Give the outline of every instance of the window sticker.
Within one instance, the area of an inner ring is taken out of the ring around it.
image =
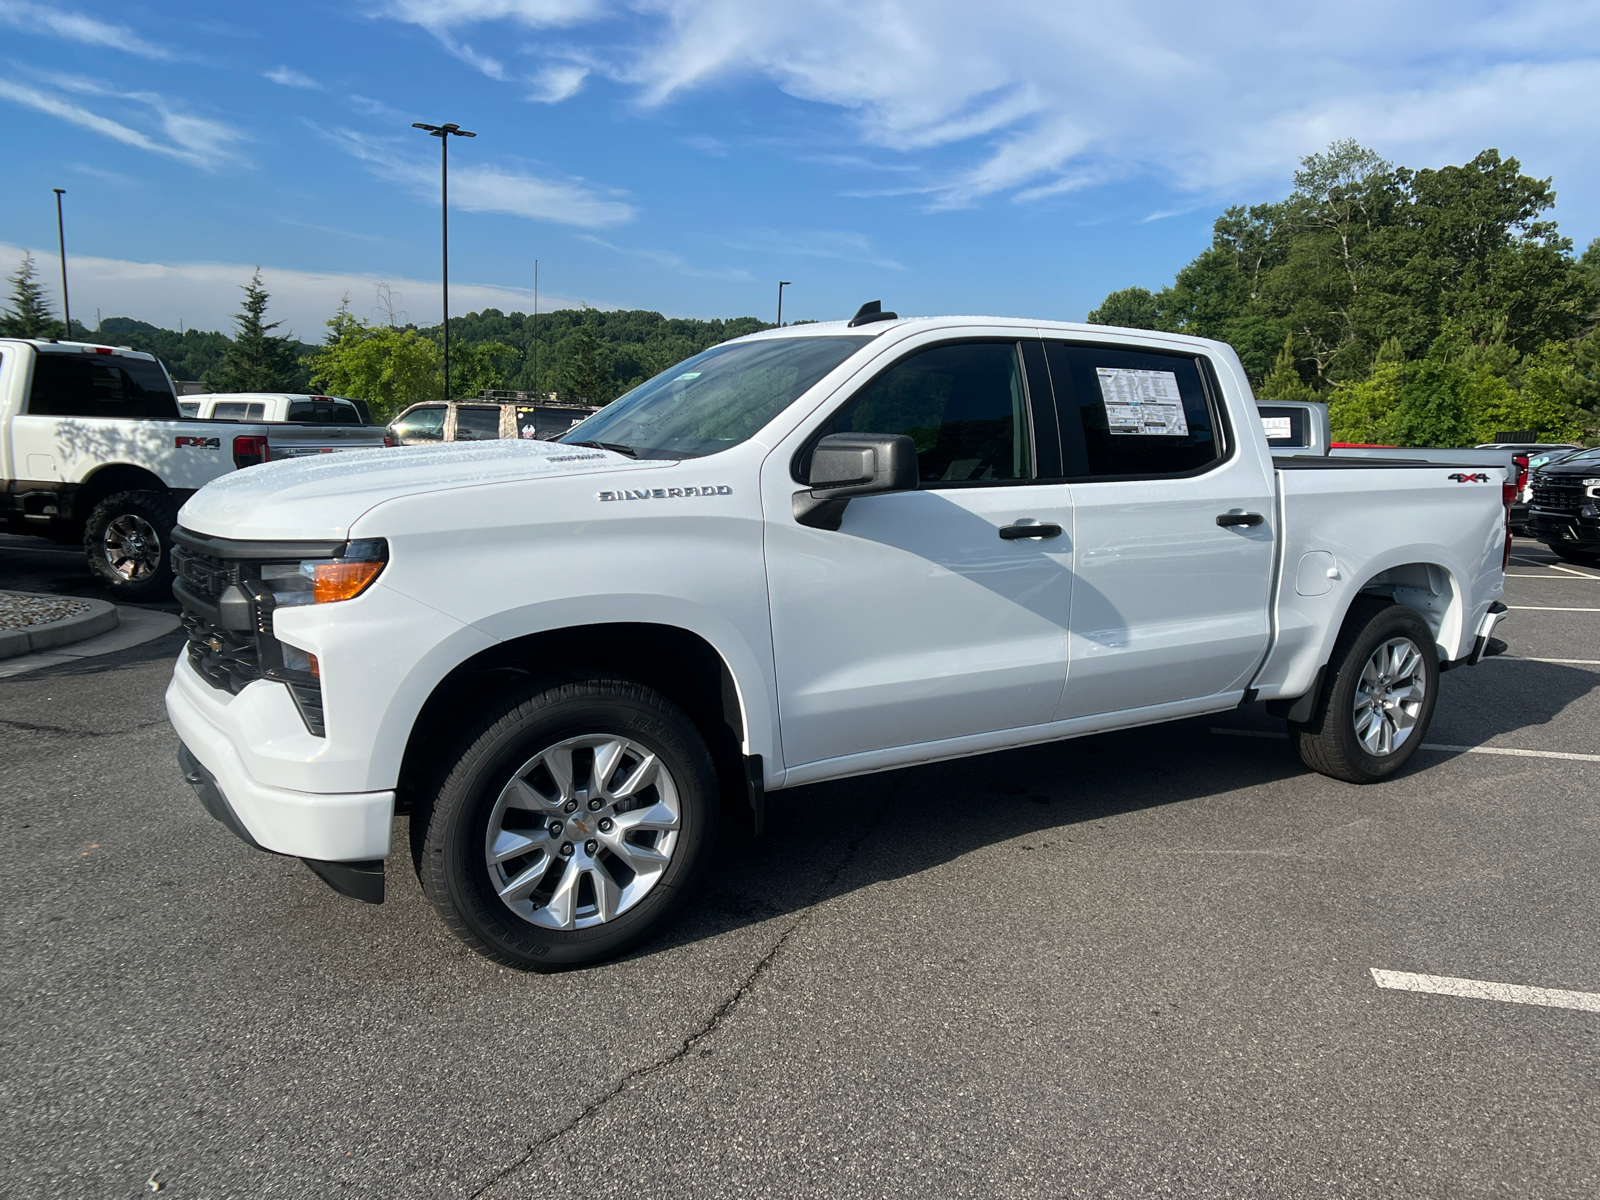
[[[1104,367],[1096,367],[1110,433],[1114,434],[1188,436],[1189,430],[1176,375],[1172,372]]]
[[[1279,439],[1289,439],[1293,438],[1292,419],[1288,417],[1262,417],[1262,423],[1266,437],[1270,440]]]

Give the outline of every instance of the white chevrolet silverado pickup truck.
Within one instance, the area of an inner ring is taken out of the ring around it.
[[[190,638],[166,696],[185,774],[210,812],[254,847],[299,858],[344,894],[380,901],[395,812],[409,812],[410,855],[432,904],[459,937],[499,962],[542,971],[594,962],[642,939],[694,890],[726,807],[761,818],[767,793],[802,784],[1270,702],[1311,768],[1356,784],[1392,776],[1424,740],[1443,672],[1495,651],[1507,538],[1502,472],[1417,462],[1272,456],[1240,361],[1224,343],[1150,332],[986,317],[901,320],[867,305],[855,320],[768,331],[716,346],[643,384],[554,443],[508,440],[269,465],[207,485],[180,512],[177,588]]]
[[[269,459],[388,444],[383,428],[329,429],[318,426],[223,423],[183,418],[165,367],[151,355],[118,347],[40,340],[0,339],[0,529],[84,546],[89,569],[121,601],[163,600],[170,582],[171,531],[181,502],[210,480]]]

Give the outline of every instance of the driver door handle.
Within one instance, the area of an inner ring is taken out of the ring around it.
[[[1230,512],[1216,516],[1216,524],[1221,527],[1246,526],[1257,526],[1263,524],[1264,518],[1260,513]]]
[[[1029,538],[1045,539],[1060,536],[1063,532],[1060,524],[1048,523],[1021,523],[1001,527],[998,532],[1001,539],[1010,540]]]

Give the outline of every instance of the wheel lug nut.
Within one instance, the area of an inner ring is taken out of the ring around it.
[[[585,842],[584,847],[587,854],[594,855],[598,849],[598,843],[594,839],[590,839]]]
[[[560,854],[564,857],[568,857],[572,856],[574,852],[574,845],[569,841],[562,844],[560,848]]]
[[[563,810],[568,813],[574,812],[578,806],[576,800],[568,800],[563,806]]]
[[[609,818],[602,818],[598,824],[599,831],[603,833],[609,833],[614,826],[614,822]]]
[[[552,837],[559,836],[563,828],[563,823],[559,821],[552,821],[549,826],[549,832]]]
[[[588,808],[592,811],[597,811],[601,809],[603,802],[600,798],[591,798],[588,803]]]

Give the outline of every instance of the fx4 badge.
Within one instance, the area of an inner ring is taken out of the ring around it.
[[[634,489],[619,491],[602,491],[597,494],[600,501],[623,501],[706,496],[726,496],[732,494],[732,488],[726,484],[713,486],[661,488],[649,489]]]
[[[176,436],[175,441],[175,448],[191,447],[200,448],[220,448],[221,442],[219,437]]]
[[[1448,476],[1449,480],[1461,483],[1488,483],[1490,479],[1489,474],[1480,472],[1468,474],[1458,472]]]

